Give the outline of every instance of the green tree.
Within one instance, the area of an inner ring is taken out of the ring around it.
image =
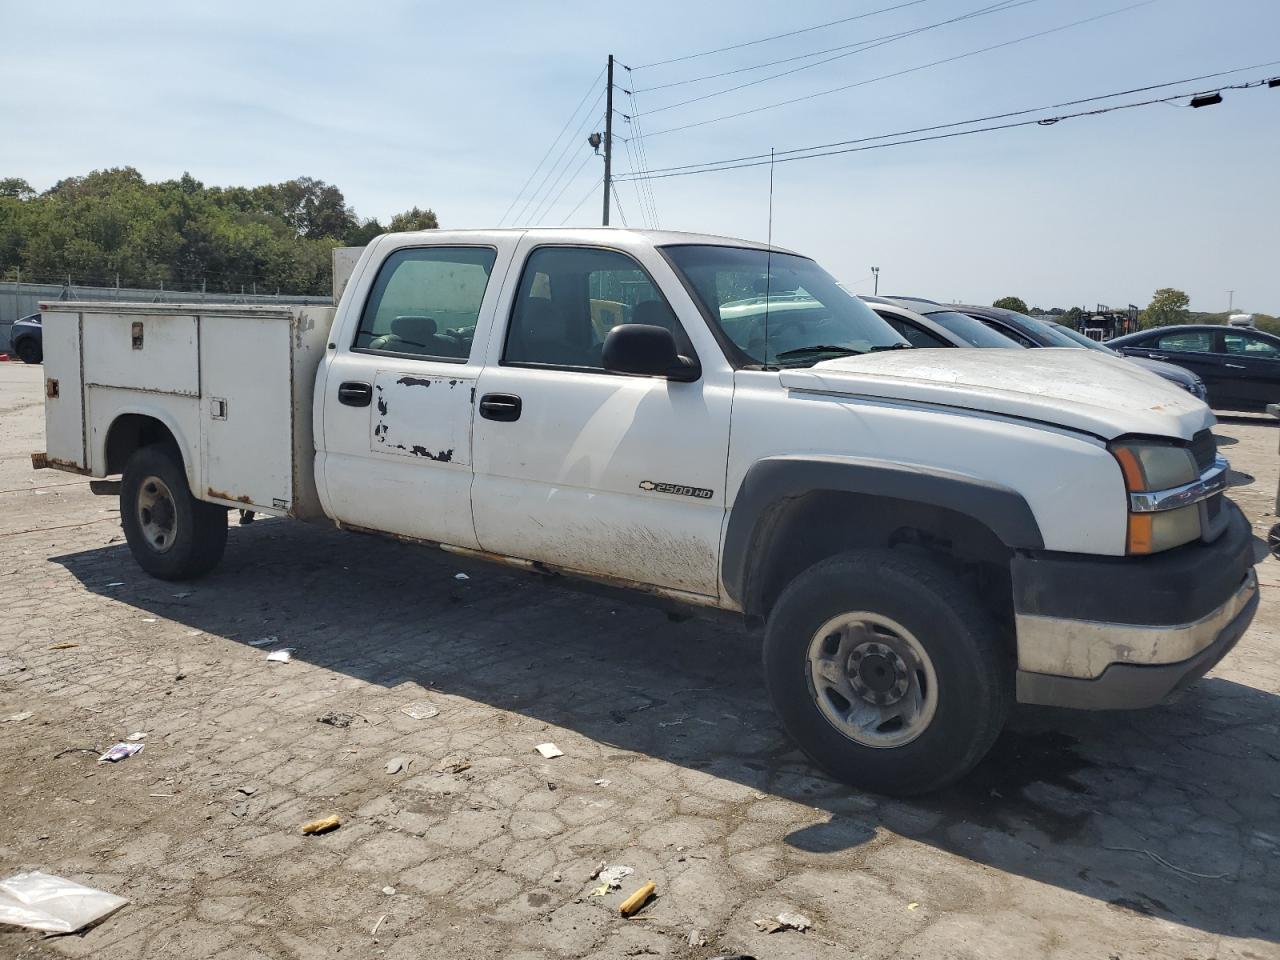
[[[1007,296],[999,299],[993,303],[993,307],[1009,310],[1025,314],[1028,313],[1028,306],[1024,300],[1015,296]]]
[[[1188,323],[1190,319],[1189,304],[1189,296],[1183,291],[1173,288],[1160,288],[1155,292],[1149,305],[1140,315],[1140,326],[1144,329],[1163,326]]]
[[[1060,322],[1074,329],[1079,329],[1081,321],[1084,319],[1084,312],[1078,307],[1073,307],[1059,313]]]
[[[437,229],[439,225],[436,215],[432,209],[420,210],[416,205],[409,210],[393,216],[387,228],[388,232],[398,232]]]
[[[0,198],[11,198],[19,200],[29,200],[35,197],[36,193],[26,180],[18,177],[0,178]]]

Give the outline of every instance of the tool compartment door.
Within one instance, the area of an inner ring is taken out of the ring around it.
[[[203,454],[204,484],[198,497],[275,514],[287,513],[291,505],[293,482],[292,392],[289,325],[287,316],[240,316],[219,314],[200,317],[201,430]]]
[[[43,314],[42,329],[44,355],[46,452],[49,459],[64,465],[72,465],[82,468],[89,466],[86,459],[83,390],[81,379],[81,321],[79,312],[47,312]]]
[[[200,395],[200,368],[197,342],[198,319],[194,314],[132,313],[104,312],[84,313],[84,336],[89,348],[85,352],[84,379],[87,386],[117,387],[190,396]]]

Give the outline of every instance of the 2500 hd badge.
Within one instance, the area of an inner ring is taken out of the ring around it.
[[[685,496],[701,499],[708,499],[712,498],[714,491],[709,489],[646,480],[639,483],[639,489],[649,492],[655,492]]]

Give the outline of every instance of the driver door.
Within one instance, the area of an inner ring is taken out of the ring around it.
[[[476,533],[483,550],[536,561],[592,575],[710,597],[718,595],[719,540],[723,516],[733,376],[699,315],[663,260],[652,248],[616,249],[541,244],[530,234],[517,254],[519,281],[504,292],[486,364],[478,377],[472,494]],[[702,378],[688,383],[608,372],[600,360],[603,338],[617,321],[663,325],[672,331],[681,352],[701,362]],[[693,326],[701,341],[695,343],[685,331]],[[686,310],[678,318],[673,301]]]

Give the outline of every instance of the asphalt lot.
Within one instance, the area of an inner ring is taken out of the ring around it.
[[[1257,621],[1235,653],[1177,703],[1133,715],[1021,710],[989,759],[962,786],[927,800],[902,803],[855,792],[821,778],[784,739],[765,701],[755,642],[738,631],[492,569],[468,566],[426,549],[273,520],[232,528],[226,559],[211,577],[186,585],[145,578],[124,547],[114,500],[94,497],[79,477],[30,469],[29,452],[43,449],[40,367],[0,363],[0,719],[31,710],[30,719],[0,723],[0,876],[36,868],[124,895],[131,904],[84,935],[56,938],[0,927],[0,956],[124,958],[505,958],[755,955],[759,958],[1280,958],[1280,655],[1280,565],[1269,558],[1258,568],[1265,588]],[[1229,418],[1216,432],[1241,477],[1235,496],[1263,535],[1273,521],[1279,429],[1264,418]],[[98,766],[95,754],[135,731],[147,733],[144,752],[117,765]],[[601,861],[635,868],[618,891],[595,898],[591,873]],[[647,879],[659,895],[632,921],[618,917],[617,903]],[[754,922],[788,909],[809,917],[810,931],[760,932]],[[300,824],[335,813],[341,829],[304,838]],[[440,713],[416,720],[401,709],[425,699]],[[265,662],[274,645],[297,648],[292,663]],[[317,722],[327,712],[353,716],[347,728]],[[546,761],[533,748],[550,740],[565,754]],[[392,758],[412,761],[404,773],[385,772]]]

